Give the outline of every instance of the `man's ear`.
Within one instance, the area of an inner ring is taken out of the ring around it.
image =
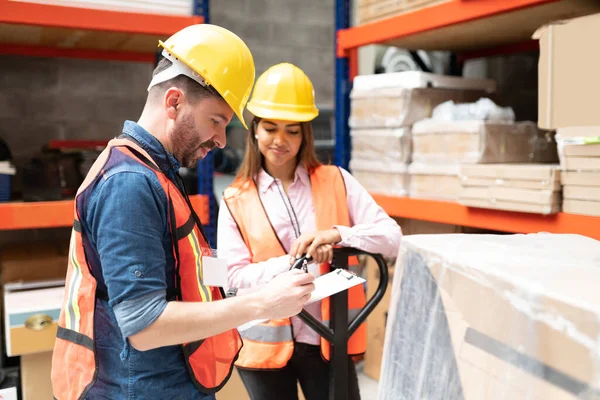
[[[164,103],[166,110],[167,115],[170,119],[175,120],[184,101],[184,95],[180,88],[172,87],[166,90],[164,98]]]

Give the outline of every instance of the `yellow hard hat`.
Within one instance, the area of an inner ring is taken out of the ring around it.
[[[312,83],[306,74],[298,67],[289,63],[281,63],[268,68],[257,80],[252,97],[247,106],[248,110],[257,117],[302,122],[310,121],[317,117],[319,112],[314,101],[314,89]]]
[[[160,41],[158,45],[164,48],[163,55],[173,61],[173,58],[181,62],[191,69],[188,74],[179,66],[175,66],[173,73],[183,73],[203,84],[213,86],[233,110],[247,130],[243,115],[244,110],[252,89],[255,77],[255,67],[252,55],[246,44],[234,33],[224,28],[209,24],[199,24],[186,27],[173,35],[164,42]]]

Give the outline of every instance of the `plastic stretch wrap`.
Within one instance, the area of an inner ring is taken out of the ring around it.
[[[365,189],[371,193],[395,196],[406,196],[408,183],[407,165],[400,163],[392,163],[370,160],[357,159],[353,158],[350,162],[350,169],[353,175]]]
[[[189,16],[193,15],[194,0],[146,0],[142,1],[138,0],[20,0],[25,2],[66,6],[107,10],[125,12],[132,12],[168,15],[184,15]]]
[[[444,163],[465,163],[469,164],[486,163],[521,163],[530,162],[547,163],[558,162],[556,143],[554,139],[554,133],[538,130],[536,124],[532,122],[509,123],[505,122],[467,121],[450,121],[442,122],[426,119],[413,125],[412,131],[413,143],[413,160],[417,162]]]
[[[459,174],[459,166],[455,164],[446,165],[413,163],[409,165],[409,196],[415,198],[419,198],[439,200],[458,200],[462,189]]]
[[[578,235],[533,234],[529,235],[417,235],[404,237],[395,269],[386,331],[378,400],[523,400],[550,400],[599,399],[600,392],[600,242]]]
[[[432,119],[439,122],[446,121],[473,120],[498,121],[515,122],[515,115],[512,107],[500,107],[494,103],[490,98],[480,98],[476,103],[456,104],[452,101],[446,102],[439,105],[433,110]]]
[[[411,145],[410,128],[406,127],[405,128],[387,129],[353,129],[349,132],[352,138],[352,158],[358,158],[362,160],[377,160],[385,162],[398,163],[406,163],[410,162],[411,152]]]
[[[349,120],[350,128],[373,128],[409,126],[422,119],[430,117],[434,108],[438,105],[449,100],[459,103],[472,102],[489,95],[496,87],[495,81],[491,80],[460,78],[414,71],[394,73],[356,76],[351,93],[351,114]]]

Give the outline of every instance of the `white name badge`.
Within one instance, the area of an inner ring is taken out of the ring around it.
[[[219,287],[224,287],[228,286],[228,265],[227,260],[222,258],[218,258],[206,256],[202,256],[203,279],[203,283],[208,286]]]

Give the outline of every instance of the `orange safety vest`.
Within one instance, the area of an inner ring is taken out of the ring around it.
[[[256,263],[287,254],[269,220],[261,201],[254,180],[245,182],[236,182],[224,191],[225,203],[237,224],[242,237],[252,256],[252,262]],[[278,320],[271,320],[241,332],[244,342],[244,346],[236,363],[237,367],[252,369],[279,369],[285,367],[292,355],[295,346],[290,318]],[[316,220],[317,230],[330,229],[335,225],[349,226],[350,222],[346,196],[346,190],[341,171],[336,166],[320,166],[310,173],[310,177]],[[351,321],[365,305],[366,297],[361,285],[349,289],[349,320]],[[366,349],[366,324],[363,323],[351,337],[348,343],[348,354],[353,355],[362,355]],[[330,319],[330,305],[329,298],[321,300],[323,322],[327,325]],[[321,342],[321,353],[326,360],[330,360],[330,344],[322,337]],[[323,263],[320,267],[321,275],[330,272],[330,263]]]
[[[84,399],[96,381],[98,367],[94,337],[94,317],[97,281],[92,274],[92,268],[86,257],[83,232],[80,221],[82,200],[89,194],[94,182],[117,164],[117,160],[129,157],[145,166],[155,173],[169,200],[169,217],[175,260],[174,292],[176,301],[208,302],[220,300],[225,297],[222,289],[202,285],[202,255],[211,256],[211,251],[196,221],[197,217],[179,190],[156,165],[148,154],[139,145],[127,139],[112,139],[94,165],[77,193],[75,200],[75,216],[71,239],[68,269],[66,280],[64,302],[59,319],[57,337],[53,354],[51,375],[54,398],[60,400]],[[182,344],[182,350],[191,379],[199,390],[205,393],[214,393],[223,387],[229,378],[242,345],[242,339],[235,328],[218,335],[194,342]]]

